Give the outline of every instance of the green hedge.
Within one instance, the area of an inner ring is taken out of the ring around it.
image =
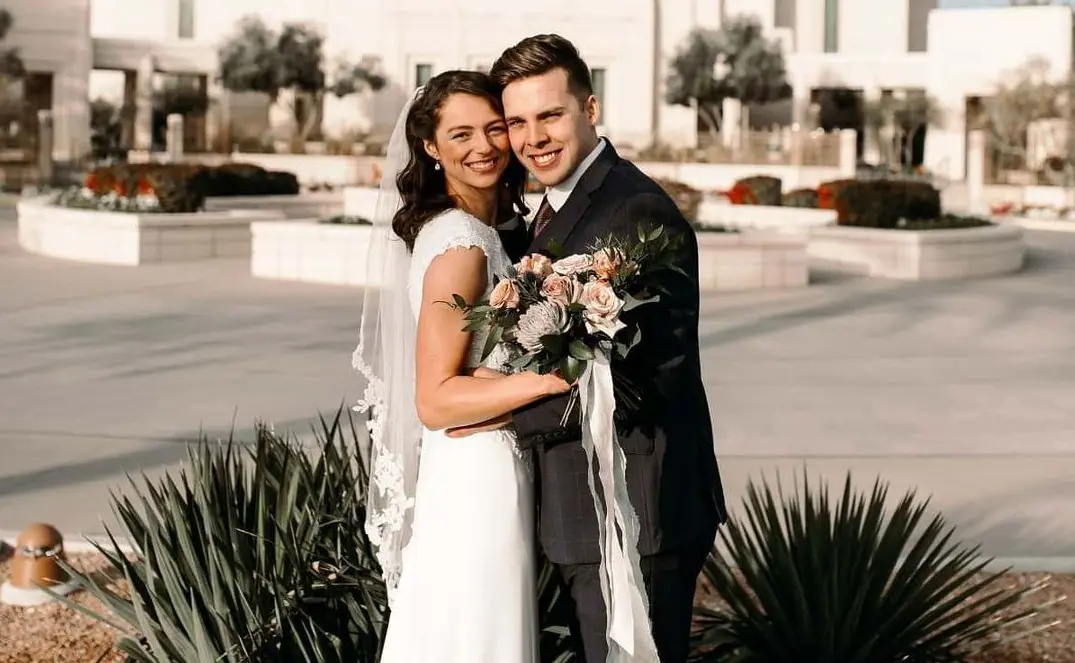
[[[782,206],[805,208],[818,208],[818,193],[816,189],[800,188],[791,191],[783,195],[781,202]]]
[[[901,220],[910,221],[940,218],[941,214],[940,192],[930,184],[924,182],[892,180],[864,180],[847,182],[836,193],[835,204],[838,225],[880,228],[898,228]]]
[[[782,180],[776,177],[761,175],[738,179],[733,185],[733,189],[742,188],[750,193],[744,198],[741,204],[751,204],[767,206],[780,206],[782,197]]]
[[[205,197],[238,196],[289,195],[299,194],[300,189],[297,177],[291,172],[269,171],[253,164],[230,163],[215,167],[184,164],[146,164],[120,164],[95,168],[87,174],[83,186],[99,196],[114,194],[125,197],[139,195],[157,195],[162,212],[175,213],[193,212],[203,208]]]

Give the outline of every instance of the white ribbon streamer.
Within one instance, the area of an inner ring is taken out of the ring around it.
[[[583,448],[588,460],[588,482],[598,520],[601,557],[599,576],[607,615],[608,663],[659,663],[648,612],[648,601],[637,548],[640,528],[638,519],[627,490],[625,469],[626,458],[617,441],[613,415],[616,409],[611,369],[607,362],[600,359],[590,362],[580,378],[579,389],[583,418]],[[596,459],[602,494],[597,493],[594,478],[594,463]],[[607,511],[604,505],[613,505]]]

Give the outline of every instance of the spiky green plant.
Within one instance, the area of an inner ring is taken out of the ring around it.
[[[113,495],[113,507],[135,554],[125,552],[110,531],[111,544],[97,547],[109,560],[113,574],[125,580],[130,594],[119,593],[109,581],[68,568],[107,608],[102,615],[70,601],[66,603],[116,627],[123,633],[115,645],[132,661],[148,663],[230,662],[375,663],[387,614],[385,590],[370,542],[364,534],[366,471],[353,419],[347,432],[340,411],[332,421],[320,420],[319,449],[311,450],[258,424],[254,444],[245,448],[232,439],[220,445],[203,438],[189,450],[189,466],[156,482],[145,479],[125,496]]]
[[[968,656],[1029,632],[1019,627],[1036,609],[1014,609],[1018,602],[1040,587],[1006,590],[996,584],[1002,572],[986,573],[990,560],[979,557],[978,550],[953,543],[954,531],[939,514],[927,520],[928,500],[919,501],[910,490],[887,512],[888,487],[878,479],[869,495],[853,490],[849,474],[840,499],[833,504],[826,484],[814,489],[804,475],[801,489],[786,498],[779,486],[749,484],[741,519],[732,519],[720,533],[724,548],[716,547],[702,572],[709,586],[702,606],[696,608],[692,661],[742,663],[936,663],[962,661]]]

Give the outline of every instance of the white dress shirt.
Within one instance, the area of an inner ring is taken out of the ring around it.
[[[553,210],[558,212],[565,203],[584,173],[594,162],[605,147],[605,139],[599,138],[597,145],[583,160],[569,177],[559,184],[546,190],[546,197]]]

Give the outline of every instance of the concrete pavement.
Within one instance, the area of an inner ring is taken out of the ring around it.
[[[704,301],[702,331],[707,387],[717,429],[717,448],[731,503],[738,504],[748,478],[777,470],[786,478],[802,467],[839,485],[849,469],[859,482],[870,483],[880,474],[896,491],[915,486],[989,554],[1031,560],[1028,565],[1049,566],[1051,558],[1075,558],[1075,291],[1075,234],[1030,233],[1031,255],[1026,272],[1011,277],[935,284],[903,284],[821,273],[807,290],[713,296]],[[222,435],[233,425],[247,431],[256,417],[305,431],[313,417],[355,399],[360,382],[348,366],[359,319],[360,294],[345,288],[252,280],[245,260],[125,268],[84,265],[24,255],[16,246],[12,213],[6,209],[0,221],[0,529],[15,529],[32,520],[47,520],[70,532],[96,532],[108,520],[108,490],[123,486],[123,472],[153,474],[175,466],[185,455],[183,443],[201,428]]]

